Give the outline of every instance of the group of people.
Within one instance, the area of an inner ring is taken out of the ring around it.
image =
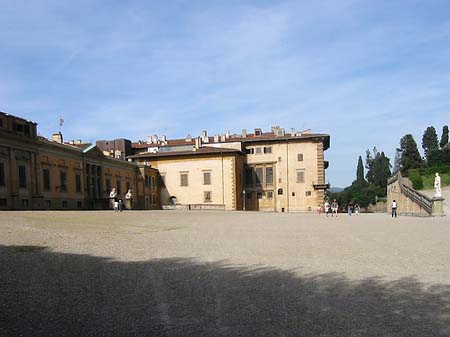
[[[332,199],[334,200],[330,204],[328,200],[325,201],[324,206],[324,211],[327,218],[330,213],[332,217],[336,216],[337,218],[339,210],[339,205],[336,199]],[[353,212],[357,215],[358,215],[360,211],[360,207],[359,204],[352,205],[354,204],[350,202],[347,206],[347,211],[350,216],[354,213]],[[322,210],[322,208],[319,204],[318,211],[319,215],[320,214]]]

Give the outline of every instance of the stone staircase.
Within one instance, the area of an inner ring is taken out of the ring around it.
[[[401,173],[399,172],[388,180],[387,191],[387,212],[391,212],[391,207],[393,200],[396,200],[398,206],[396,211],[399,215],[422,216],[444,216],[443,204],[444,198],[436,199],[413,189],[411,182],[406,178],[402,177]]]

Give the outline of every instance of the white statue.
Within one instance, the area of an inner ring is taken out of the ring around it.
[[[117,189],[113,188],[112,189],[109,196],[111,198],[115,198],[117,195],[116,190]]]
[[[132,194],[131,189],[129,189],[125,196],[126,199],[131,199],[132,198]]]
[[[435,197],[442,197],[441,190],[441,179],[438,172],[435,175],[434,186],[436,193],[435,192]]]

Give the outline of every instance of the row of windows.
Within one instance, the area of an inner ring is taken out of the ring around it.
[[[149,187],[152,190],[156,190],[157,188],[157,184],[156,180],[154,176],[151,176],[145,175],[145,187]]]
[[[67,172],[63,170],[60,170],[59,175],[59,191],[62,192],[66,192],[68,191],[67,180]],[[43,169],[42,173],[43,175],[43,185],[44,191],[51,191],[51,184],[50,169]],[[81,174],[79,173],[75,173],[75,188],[77,193],[81,193],[82,191]],[[19,183],[21,179],[20,176],[20,169],[19,171]]]
[[[273,197],[273,191],[264,191],[266,192],[261,191],[257,192],[252,192],[250,191],[246,193],[246,197],[247,199],[251,199],[253,197],[253,193],[257,193],[256,194],[257,199],[262,199],[263,197],[263,196],[268,199],[272,199]],[[279,188],[281,189],[278,189],[278,195],[283,195],[283,189]],[[312,195],[311,191],[306,191],[305,194],[305,196],[310,196]],[[292,192],[292,196],[295,196],[295,192]]]
[[[180,186],[184,187],[189,186],[189,172],[185,171],[186,172],[180,172]],[[211,185],[211,171],[203,171],[203,185]],[[162,175],[162,179],[164,180],[165,179],[165,175]]]
[[[247,148],[246,150],[246,154],[268,154],[272,153],[272,147],[256,147],[254,148]],[[304,159],[303,153],[299,153],[298,155],[297,153],[297,161],[298,161],[302,162]],[[277,157],[279,158],[278,161],[281,161],[281,157]]]

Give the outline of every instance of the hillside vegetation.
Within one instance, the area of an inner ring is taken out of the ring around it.
[[[414,169],[410,169],[408,176],[412,183],[414,188],[418,190],[422,190],[433,189],[434,185],[435,173],[438,172],[441,178],[441,187],[450,186],[450,166],[441,166],[437,167]]]

